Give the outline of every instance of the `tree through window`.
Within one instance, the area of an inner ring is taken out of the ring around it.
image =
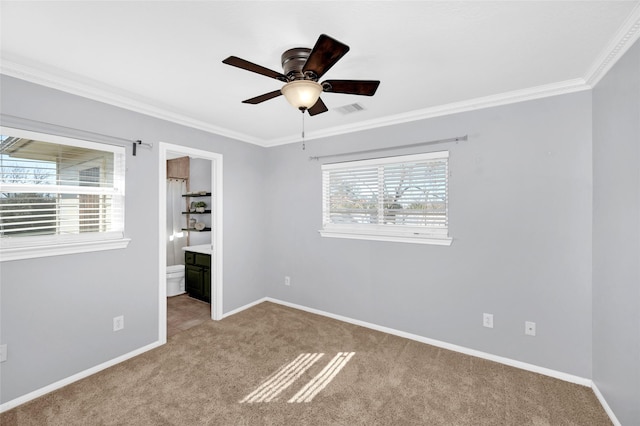
[[[385,239],[392,240],[396,237],[414,242],[420,239],[431,240],[435,239],[444,244],[450,243],[448,236],[448,151],[323,165],[323,236],[340,236],[350,238]]]

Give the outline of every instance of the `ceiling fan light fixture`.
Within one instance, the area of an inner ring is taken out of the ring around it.
[[[318,100],[323,90],[322,85],[312,80],[295,80],[286,84],[282,87],[281,91],[284,96],[291,105],[298,109],[303,110],[311,108]]]

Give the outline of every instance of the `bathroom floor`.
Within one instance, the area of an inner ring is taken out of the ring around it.
[[[211,305],[190,297],[186,294],[179,295],[167,298],[167,336],[168,338],[178,333],[211,319]]]

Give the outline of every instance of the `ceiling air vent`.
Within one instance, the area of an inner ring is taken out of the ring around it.
[[[353,103],[355,104],[351,104],[335,108],[335,110],[343,114],[349,114],[364,110],[365,108],[361,105],[358,103]]]

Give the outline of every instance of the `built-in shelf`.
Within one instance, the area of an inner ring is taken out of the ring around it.
[[[196,232],[206,232],[211,231],[211,229],[210,227],[206,227],[201,230],[198,230],[194,228],[182,228],[183,231]]]
[[[203,194],[198,193],[190,194],[183,194],[182,197],[207,197],[212,195],[210,194],[212,193],[208,192]]]
[[[201,212],[193,211],[186,211],[182,212],[183,215],[187,215],[187,222],[189,222],[188,218],[192,215],[196,215],[211,214],[212,212],[209,208]],[[198,193],[184,194],[181,196],[187,198],[208,197],[212,197],[210,192],[205,193]],[[194,232],[211,232],[211,227],[206,227],[200,230],[193,228],[182,228],[183,231]],[[192,201],[191,205],[194,203]],[[190,207],[186,206],[188,208]]]

